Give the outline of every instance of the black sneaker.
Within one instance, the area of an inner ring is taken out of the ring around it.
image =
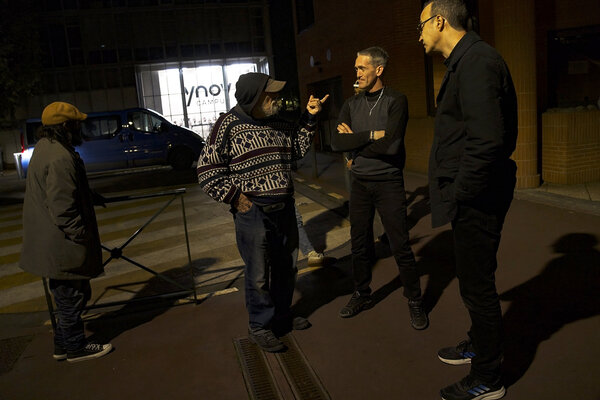
[[[352,317],[369,308],[372,306],[372,300],[371,296],[367,294],[363,295],[362,296],[357,290],[352,296],[348,303],[339,311],[339,316],[343,318],[347,318]]]
[[[453,365],[458,365],[467,364],[471,363],[471,359],[475,356],[474,348],[470,340],[464,340],[459,343],[456,347],[451,347],[443,348],[438,351],[438,357],[442,362]]]
[[[428,317],[425,311],[423,306],[423,302],[422,298],[417,298],[419,299],[408,300],[408,304],[411,324],[414,329],[418,330],[422,330],[427,328],[429,323]]]
[[[292,322],[292,326],[293,330],[305,330],[311,327],[313,325],[306,318],[298,316],[297,316],[293,318]]]
[[[254,331],[250,330],[248,332],[249,336],[249,340],[254,343],[260,347],[265,351],[270,352],[279,352],[285,350],[286,346],[277,338],[271,330],[263,329],[259,329]]]
[[[67,359],[67,352],[62,347],[55,345],[54,349],[53,358],[54,360],[61,361]]]
[[[89,360],[98,358],[103,356],[109,353],[112,349],[112,344],[102,344],[88,343],[86,346],[79,350],[72,352],[67,352],[67,362],[77,362]]]
[[[443,400],[493,400],[500,399],[505,396],[506,391],[503,385],[499,382],[495,384],[486,383],[469,375],[468,375],[460,381],[441,390],[440,393]]]
[[[272,322],[271,329],[273,333],[276,337],[280,337],[285,335],[293,330],[305,330],[311,327],[312,325],[307,319],[299,316],[295,316],[297,317],[282,319],[274,319]]]

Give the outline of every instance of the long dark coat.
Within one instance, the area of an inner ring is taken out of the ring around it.
[[[502,214],[507,211],[515,185],[516,165],[510,157],[516,147],[517,133],[517,99],[511,75],[504,61],[497,51],[487,44],[475,32],[469,32],[458,43],[446,61],[447,71],[442,82],[437,101],[438,106],[435,122],[435,133],[429,163],[429,185],[433,228],[453,221],[460,201],[485,212]]]
[[[83,162],[75,150],[55,141],[43,137],[36,145],[29,165],[23,211],[23,243],[20,261],[20,268],[33,274],[54,279],[87,279],[95,277],[103,272],[101,248],[95,212]]]

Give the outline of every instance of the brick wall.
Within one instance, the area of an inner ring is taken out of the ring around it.
[[[296,36],[296,43],[301,100],[304,105],[308,97],[307,85],[340,76],[342,80],[343,96],[347,98],[353,95],[353,84],[356,79],[354,64],[357,51],[375,45],[383,47],[391,56],[384,77],[385,84],[403,92],[408,98],[410,117],[406,135],[407,159],[407,169],[425,173],[433,134],[433,121],[427,114],[425,58],[422,46],[418,41],[417,26],[421,10],[419,2],[411,2],[376,0],[357,3],[351,0],[338,0],[336,1],[314,1],[315,24]],[[308,63],[311,55],[320,64],[313,67]],[[332,60],[327,60],[326,54],[329,48]]]
[[[600,2],[588,0],[554,0],[556,13],[555,29],[562,29],[585,26],[596,25],[600,24]]]
[[[545,113],[542,116],[542,176],[544,181],[552,183],[565,184],[576,184],[596,181],[600,181],[600,111],[583,111],[579,112],[567,112]]]
[[[391,56],[384,78],[385,84],[405,93],[408,97],[410,117],[405,140],[407,155],[406,170],[427,172],[427,162],[433,134],[433,119],[427,115],[427,97],[425,55],[419,42],[416,28],[421,10],[420,3],[395,0],[367,0],[358,3],[351,0],[313,1],[315,24],[296,36],[296,43],[301,100],[304,104],[308,97],[307,86],[336,77],[341,77],[344,97],[353,95],[352,86],[355,80],[354,65],[356,51],[375,44],[384,47]],[[589,0],[557,0],[551,4],[552,10],[546,10],[540,2],[536,2],[545,13],[539,19],[547,18],[551,20],[538,26],[533,0],[521,1],[513,0],[506,11],[507,2],[497,1],[479,1],[480,33],[482,38],[497,48],[509,63],[519,94],[519,141],[513,158],[519,163],[519,187],[534,187],[539,185],[538,149],[544,147],[543,169],[549,168],[542,178],[550,182],[581,180],[600,180],[597,153],[600,153],[597,143],[568,144],[568,157],[565,142],[556,147],[551,140],[544,137],[549,143],[538,144],[537,139],[540,132],[538,121],[541,111],[536,102],[536,97],[545,93],[545,69],[535,63],[546,62],[545,54],[536,47],[542,37],[545,41],[546,30],[597,24],[600,3]],[[320,64],[312,67],[308,64],[311,55]],[[521,3],[527,3],[527,16],[523,16]],[[433,68],[438,80],[443,68]],[[541,78],[542,87],[536,87],[538,74]],[[325,57],[329,49],[331,60]]]

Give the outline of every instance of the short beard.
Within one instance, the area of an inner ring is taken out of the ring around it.
[[[82,135],[81,130],[78,132],[72,132],[71,135],[71,142],[74,147],[81,145],[83,143],[83,139]]]
[[[262,106],[261,108],[266,118],[274,116],[278,114],[281,108],[281,106],[279,102],[277,102],[273,101],[269,106]]]

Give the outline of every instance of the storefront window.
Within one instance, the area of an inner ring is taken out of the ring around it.
[[[236,62],[228,61],[224,64],[212,65],[206,63],[194,62],[183,63],[181,70],[179,66],[163,64],[139,67],[137,73],[138,90],[144,107],[150,108],[164,115],[168,120],[177,125],[189,127],[205,138],[209,135],[211,130],[219,115],[228,111],[237,104],[235,97],[235,85],[240,75],[249,72],[255,72],[259,71],[268,73],[268,68],[264,60],[243,60]]]

